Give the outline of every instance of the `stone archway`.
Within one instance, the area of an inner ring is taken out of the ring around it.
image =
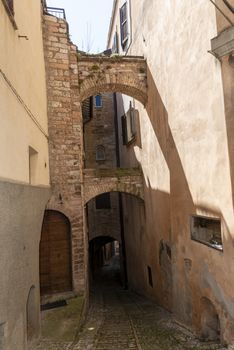
[[[140,169],[124,169],[119,168],[115,169],[84,169],[84,203],[86,203],[95,197],[103,193],[112,192],[120,192],[132,195],[141,199],[144,200],[144,194],[142,173]]]
[[[80,102],[98,93],[109,92],[119,92],[130,96],[138,100],[144,105],[146,105],[147,99],[147,65],[146,61],[143,57],[119,56],[115,57],[89,56],[83,55],[78,57],[78,77],[80,96]]]

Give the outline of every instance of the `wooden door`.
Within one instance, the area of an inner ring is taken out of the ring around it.
[[[72,290],[71,248],[70,222],[64,215],[59,212],[51,210],[47,210],[45,213],[43,222],[40,246],[40,283],[41,295],[59,293]]]

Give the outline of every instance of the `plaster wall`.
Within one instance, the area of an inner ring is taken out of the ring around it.
[[[30,288],[35,286],[35,305],[31,305],[31,316],[37,326],[32,338],[39,336],[40,326],[40,307],[39,284],[39,245],[44,211],[49,195],[49,191],[47,188],[23,185],[1,181],[0,184],[0,219],[1,223],[0,232],[1,245],[0,250],[1,262],[0,271],[1,275],[0,288],[0,307],[1,313],[0,318],[1,330],[1,344],[5,350],[26,350],[28,345],[27,336],[27,304]]]
[[[36,173],[34,180],[34,185],[49,185],[49,179],[48,152],[47,131],[47,110],[45,76],[44,58],[42,38],[41,15],[41,1],[37,0],[29,3],[27,0],[14,0],[14,7],[15,15],[14,17],[18,30],[14,28],[2,1],[0,3],[1,33],[2,40],[0,42],[0,113],[1,117],[0,144],[0,162],[5,165],[1,167],[0,176],[7,179],[11,179],[26,183],[29,183],[29,145],[37,152]],[[27,36],[28,40],[19,37],[20,35]]]
[[[145,109],[136,103],[137,108],[139,109],[142,147],[133,146],[133,151],[143,170],[146,187],[145,196],[146,216],[151,224],[146,226],[146,238],[144,255],[139,249],[139,257],[145,265],[145,256],[154,260],[157,267],[153,273],[156,279],[158,270],[157,253],[161,238],[170,243],[171,249],[173,284],[173,310],[179,319],[199,331],[201,310],[200,301],[203,296],[209,298],[215,306],[221,320],[221,339],[225,342],[233,341],[234,327],[234,302],[232,293],[233,287],[231,277],[234,271],[232,260],[233,250],[234,223],[227,130],[224,110],[223,87],[220,62],[207,52],[210,48],[210,39],[217,35],[215,7],[209,2],[189,0],[185,2],[171,1],[134,0],[131,4],[132,34],[132,42],[128,51],[129,55],[144,55],[148,64],[148,102]],[[196,214],[221,218],[222,226],[223,252],[218,251],[190,239],[190,214]],[[158,215],[150,216],[150,207],[158,211]],[[112,28],[118,20],[118,10],[116,12]],[[148,245],[154,246],[155,250],[149,251]],[[164,204],[170,204],[170,208]]]

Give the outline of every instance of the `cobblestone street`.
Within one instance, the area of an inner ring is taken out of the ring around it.
[[[109,278],[111,270],[107,265],[104,269],[105,275],[105,280],[100,280],[92,290],[90,299],[91,303],[91,307],[86,321],[81,332],[77,334],[77,338],[73,343],[59,342],[51,342],[44,339],[36,348],[36,350],[140,350],[181,350],[198,349],[202,350],[215,349],[224,349],[223,346],[213,343],[200,343],[191,333],[176,322],[169,313],[159,307],[154,303],[143,297],[122,289],[116,282]]]

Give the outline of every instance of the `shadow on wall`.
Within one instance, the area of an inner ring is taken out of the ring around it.
[[[232,192],[233,196],[232,201],[232,205],[234,205],[233,200],[234,202],[234,137],[233,139],[234,131],[234,121],[233,123],[234,107],[233,99],[234,93],[234,54],[232,54],[228,57],[222,57],[222,72],[223,82],[224,98],[225,106],[226,128],[228,144],[229,157],[230,167],[230,171],[232,187]]]
[[[194,246],[201,243],[191,243],[189,218],[201,208],[195,205],[192,197],[180,157],[168,121],[168,114],[155,84],[152,74],[148,68],[147,76],[148,78],[148,100],[146,108],[149,117],[156,136],[169,169],[170,175],[170,198],[169,196],[171,221],[172,261],[173,295],[173,310],[179,318],[188,325],[194,326],[198,329],[202,329],[200,332],[207,338],[211,337],[219,339],[220,328],[219,317],[221,321],[221,339],[232,339],[233,321],[232,317],[233,313],[233,304],[231,300],[225,299],[224,292],[216,280],[216,276],[223,276],[224,260],[221,265],[217,257],[212,255],[212,267],[206,260],[209,272],[209,276],[207,276],[199,257],[194,256],[195,249],[200,247]],[[225,253],[231,253],[230,248],[231,235],[222,213],[219,209],[213,208],[209,205],[205,205],[203,209],[208,215],[220,218],[224,226],[226,235],[223,239],[223,244],[227,249]],[[198,306],[200,298],[206,295],[214,302],[218,311],[214,311],[208,302],[206,304],[206,313],[201,324],[200,319],[201,311]],[[201,280],[212,279],[212,283],[206,283],[206,287],[202,285]],[[215,330],[213,335],[208,330],[210,322]],[[193,244],[193,249],[188,251],[187,246]],[[195,270],[199,271],[200,276],[195,274]],[[201,249],[201,257],[204,256]],[[187,254],[191,255],[187,260]],[[231,270],[230,266],[230,275],[232,275]],[[218,251],[217,254],[223,254]],[[190,260],[192,256],[194,261]]]
[[[168,122],[168,114],[155,84],[153,77],[148,67],[147,75],[148,83],[148,101],[146,107],[147,112],[157,139],[166,162],[169,169],[170,177],[170,199],[169,197],[170,208],[169,213],[171,221],[171,239],[173,243],[173,261],[174,261],[172,274],[173,278],[173,300],[181,301],[173,304],[173,311],[185,322],[191,325],[192,319],[192,289],[184,272],[184,277],[183,272],[182,260],[178,255],[176,243],[177,243],[180,237],[181,231],[189,233],[189,228],[188,219],[190,215],[196,213],[196,209],[194,205],[192,197],[177,148]],[[183,276],[183,281],[181,281],[182,277]]]

